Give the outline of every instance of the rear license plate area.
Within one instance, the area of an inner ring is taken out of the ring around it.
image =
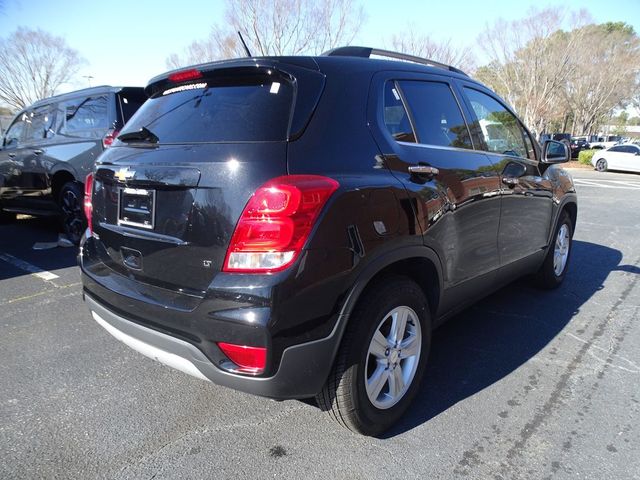
[[[155,207],[156,191],[148,189],[120,188],[118,196],[118,225],[133,226],[148,229],[154,229]]]

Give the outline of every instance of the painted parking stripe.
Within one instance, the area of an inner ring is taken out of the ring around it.
[[[0,253],[0,260],[10,264],[39,278],[43,280],[49,281],[55,279],[60,277],[48,271],[47,271],[11,255],[4,253]]]
[[[622,185],[608,185],[600,182],[581,179],[574,179],[574,183],[577,185],[584,186],[600,188],[618,189],[635,190],[640,190],[640,185],[632,184],[627,183]]]

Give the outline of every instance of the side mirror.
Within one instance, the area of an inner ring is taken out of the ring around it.
[[[557,141],[552,140],[548,140],[544,142],[541,163],[551,164],[562,163],[569,161],[569,150],[566,145],[567,144]]]

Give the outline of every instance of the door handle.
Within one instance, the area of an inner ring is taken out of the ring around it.
[[[33,152],[35,155],[39,155],[43,153],[45,151],[41,149],[34,149]]]
[[[414,165],[408,167],[408,171],[412,174],[433,177],[439,174],[439,170],[437,168],[425,165]]]
[[[511,188],[512,188],[519,184],[519,179],[516,177],[503,177],[502,179],[502,183],[509,186]]]

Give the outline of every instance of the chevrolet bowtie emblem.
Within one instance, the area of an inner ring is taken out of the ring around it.
[[[129,167],[123,167],[118,170],[114,175],[119,181],[123,182],[132,178],[135,176],[135,171],[129,169]]]

